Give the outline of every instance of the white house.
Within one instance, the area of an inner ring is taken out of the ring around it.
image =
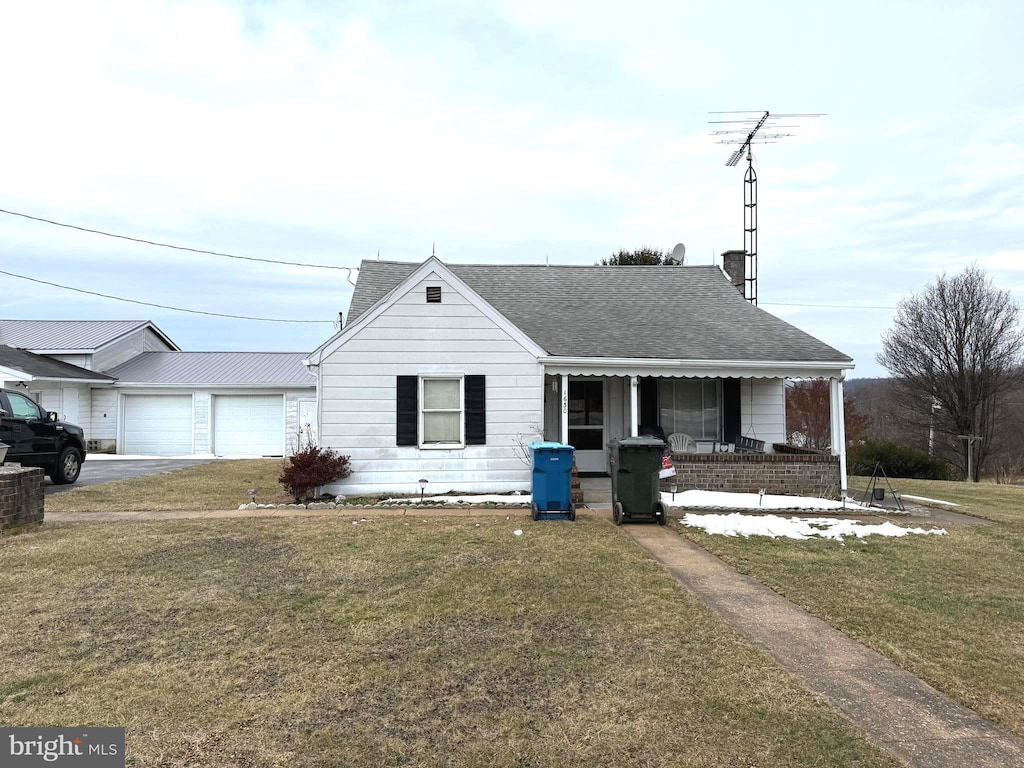
[[[0,383],[23,388],[39,405],[84,428],[89,452],[151,455],[282,456],[292,452],[300,439],[310,438],[306,425],[315,425],[315,379],[302,363],[306,353],[212,352],[184,352],[150,321],[134,321],[0,320]]]
[[[640,266],[446,265],[433,256],[422,264],[363,261],[345,327],[310,356],[307,363],[317,374],[320,443],[351,457],[352,475],[331,489],[350,494],[417,491],[421,477],[436,491],[508,491],[530,487],[529,443],[540,438],[571,443],[581,473],[607,470],[606,445],[612,438],[640,434],[646,426],[689,435],[709,449],[749,436],[770,445],[785,440],[785,379],[822,378],[832,381],[834,445],[845,491],[845,441],[842,435],[842,380],[854,364],[848,356],[747,302],[737,289],[744,276],[729,276],[717,266]]]

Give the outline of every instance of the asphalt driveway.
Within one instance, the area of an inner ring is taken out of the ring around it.
[[[214,459],[169,459],[163,458],[112,460],[91,460],[87,457],[83,464],[80,476],[74,485],[54,485],[47,476],[43,483],[44,496],[68,490],[80,486],[98,484],[175,470],[201,464],[209,463]]]

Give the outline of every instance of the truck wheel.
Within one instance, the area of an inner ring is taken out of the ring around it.
[[[51,469],[49,475],[53,483],[59,485],[74,483],[78,479],[81,469],[81,455],[77,448],[67,447],[60,452],[58,459]]]
[[[613,506],[613,521],[615,525],[621,525],[623,521],[624,516],[623,507],[620,502],[615,502]]]

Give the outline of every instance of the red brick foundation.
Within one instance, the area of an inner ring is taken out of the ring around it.
[[[680,491],[692,489],[735,492],[757,492],[762,489],[771,494],[829,497],[838,497],[840,490],[840,470],[838,457],[825,455],[755,454],[692,454],[674,453],[672,459],[677,476],[662,480],[661,491],[670,491],[673,485]]]

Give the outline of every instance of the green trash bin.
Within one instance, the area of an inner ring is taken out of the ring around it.
[[[662,458],[666,443],[658,438],[650,436],[638,436],[612,440],[609,444],[613,510],[613,520],[616,525],[630,521],[655,521],[664,526],[667,520],[666,509],[660,498],[660,472],[662,468]]]

